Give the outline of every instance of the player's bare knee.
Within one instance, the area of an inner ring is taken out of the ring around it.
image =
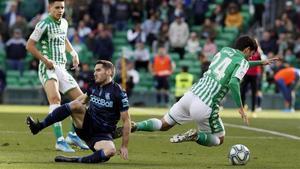
[[[76,113],[81,112],[83,108],[84,108],[82,103],[80,101],[76,100],[75,100],[70,103],[70,107],[72,111],[72,112]]]
[[[104,151],[104,152],[106,156],[107,157],[111,157],[115,155],[117,151],[116,150],[114,147],[110,147],[112,148],[109,148],[105,150]]]
[[[48,97],[50,104],[60,104],[61,102],[61,97],[59,96],[54,96],[56,95],[52,96],[48,96]]]
[[[219,138],[220,142],[219,145],[222,145],[224,141],[224,136],[220,137]]]
[[[162,125],[160,131],[167,131],[174,126],[168,124],[164,119],[161,119]]]

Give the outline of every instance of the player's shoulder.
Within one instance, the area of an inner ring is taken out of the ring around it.
[[[65,18],[61,18],[62,25],[63,24],[68,25],[68,23],[66,19]]]
[[[50,17],[47,17],[39,21],[36,25],[36,27],[42,29],[46,27],[51,23],[51,19],[48,18]]]

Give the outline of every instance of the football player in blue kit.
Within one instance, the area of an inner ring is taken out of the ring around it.
[[[71,157],[59,156],[55,157],[55,162],[67,162],[90,163],[96,163],[108,161],[111,157],[115,155],[117,150],[113,141],[113,137],[117,124],[120,119],[123,121],[122,138],[122,143],[119,151],[120,155],[123,159],[128,159],[128,145],[131,126],[130,121],[130,115],[128,111],[129,107],[128,99],[126,94],[117,83],[112,80],[115,73],[114,65],[111,62],[103,60],[98,60],[94,69],[94,84],[86,94],[80,96],[75,100],[69,103],[63,105],[57,108],[42,121],[34,121],[32,117],[28,116],[26,122],[30,129],[33,135],[37,134],[43,129],[56,122],[61,121],[71,115],[73,119],[73,124],[76,132],[79,137],[84,140],[93,152],[93,154],[82,157]]]

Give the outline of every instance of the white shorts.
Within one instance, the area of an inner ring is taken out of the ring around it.
[[[199,130],[217,135],[218,137],[223,136],[225,136],[225,131],[223,123],[221,119],[218,114],[218,109],[214,110],[203,102],[199,97],[195,95],[190,91],[189,91],[184,94],[184,95],[179,101],[172,106],[169,112],[164,117],[164,119],[168,124],[173,125],[176,123],[178,124],[182,124],[187,122],[194,121],[197,123],[198,127]]]
[[[69,74],[65,68],[65,65],[55,65],[54,69],[51,70],[47,69],[45,65],[44,64],[40,64],[39,66],[39,70],[38,72],[39,78],[43,86],[47,80],[54,79],[58,82],[59,87],[59,91],[64,94],[70,90],[74,88],[79,87],[75,79]]]

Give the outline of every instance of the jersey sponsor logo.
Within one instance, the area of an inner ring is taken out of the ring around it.
[[[96,97],[98,96],[91,95],[91,102],[92,102],[101,107],[103,107],[112,108],[113,106],[113,101],[107,101],[104,99]]]

